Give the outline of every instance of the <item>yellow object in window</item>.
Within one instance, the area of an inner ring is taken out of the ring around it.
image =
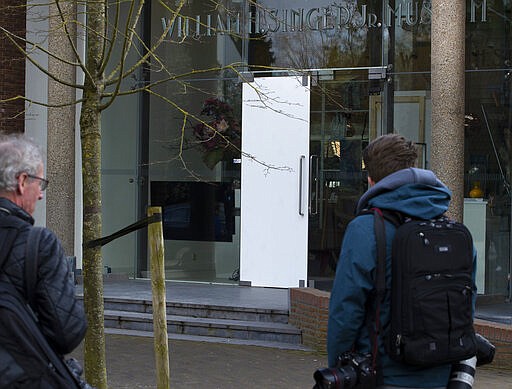
[[[475,181],[473,184],[473,186],[469,193],[469,197],[472,198],[482,198],[484,195],[484,193],[480,186],[480,182],[479,181]]]

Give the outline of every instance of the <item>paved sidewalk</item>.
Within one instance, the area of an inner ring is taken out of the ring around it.
[[[326,357],[312,352],[282,350],[270,348],[177,340],[170,340],[171,388],[233,389],[237,388],[252,389],[285,389],[306,388],[311,389],[313,385],[312,375],[315,369],[326,366]],[[153,338],[108,334],[106,338],[109,388],[114,389],[131,389],[146,388],[156,389],[153,347]],[[479,368],[473,389],[512,389],[512,370],[495,369],[491,366]],[[80,346],[72,355],[82,361],[82,350]]]

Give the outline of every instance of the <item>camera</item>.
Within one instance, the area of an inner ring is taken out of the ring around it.
[[[495,346],[487,339],[483,336],[477,333],[476,335],[477,351],[477,366],[480,366],[491,363],[493,361],[495,354]]]
[[[314,377],[316,383],[313,389],[371,389],[376,387],[376,373],[372,365],[372,359],[371,355],[351,352],[347,352],[338,357],[338,362],[336,368],[326,368],[315,370]]]
[[[476,356],[453,364],[451,370],[449,383],[446,389],[471,389],[473,385],[476,368],[477,366],[481,366],[492,362],[495,354],[495,346],[484,337],[477,333],[476,338],[477,351]]]

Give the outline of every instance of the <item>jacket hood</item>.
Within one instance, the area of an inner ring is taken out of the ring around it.
[[[444,213],[449,207],[451,196],[451,192],[435,175],[432,171],[414,168],[400,170],[385,177],[368,190],[359,200],[357,208],[357,213],[366,208],[375,207],[383,209],[398,211],[415,218],[428,219],[436,217]]]

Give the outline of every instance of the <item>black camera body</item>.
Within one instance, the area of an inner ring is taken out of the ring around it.
[[[376,373],[372,365],[372,359],[371,355],[351,352],[347,352],[338,357],[338,362],[336,368],[325,368],[316,370],[314,374],[315,384],[314,389],[372,389],[376,387]]]
[[[480,334],[476,333],[477,349],[477,366],[480,366],[492,363],[495,355],[495,347],[490,341]]]

